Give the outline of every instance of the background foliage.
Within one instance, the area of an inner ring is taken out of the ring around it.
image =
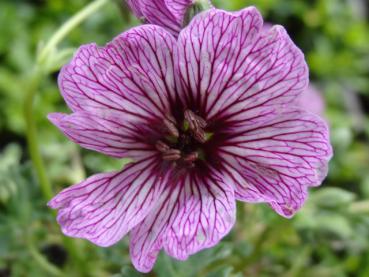
[[[329,121],[335,154],[330,166],[329,175],[322,187],[312,190],[307,205],[291,220],[283,219],[266,206],[238,203],[238,221],[232,232],[218,246],[195,255],[185,262],[178,262],[161,254],[151,276],[369,276],[369,3],[364,0],[233,0],[219,1],[215,5],[225,9],[236,10],[248,5],[257,5],[268,22],[284,25],[293,39],[304,52],[311,70],[311,80],[319,89],[326,103],[325,117]],[[126,239],[114,247],[103,249],[81,240],[71,240],[63,237],[55,221],[55,215],[46,207],[47,193],[42,190],[28,152],[26,136],[28,118],[25,114],[26,96],[31,87],[37,53],[62,23],[88,4],[88,0],[2,0],[0,4],[0,276],[140,276],[130,264]],[[47,174],[55,192],[96,172],[120,169],[124,161],[109,159],[99,154],[83,150],[69,141],[46,120],[48,112],[67,111],[58,91],[56,80],[58,68],[69,59],[76,47],[84,43],[95,42],[102,45],[121,32],[138,23],[119,2],[112,0],[66,37],[52,56],[48,69],[39,82],[35,96],[35,108],[32,114],[37,126],[37,136],[47,168]]]

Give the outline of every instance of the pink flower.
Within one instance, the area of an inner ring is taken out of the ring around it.
[[[308,69],[302,53],[292,42],[283,27],[276,26],[261,35],[263,21],[258,11],[252,7],[233,13],[212,9],[196,16],[187,27],[180,32],[178,39],[159,26],[145,25],[127,31],[102,48],[92,44],[82,46],[70,63],[61,70],[59,85],[63,96],[73,113],[69,115],[57,113],[49,115],[50,120],[72,140],[84,147],[118,158],[129,157],[134,160],[118,172],[97,174],[78,184],[64,190],[49,202],[50,207],[58,209],[58,221],[65,235],[87,239],[100,246],[110,246],[130,232],[130,250],[134,267],[143,272],[150,272],[161,249],[174,258],[182,260],[199,251],[217,244],[231,229],[235,221],[235,200],[250,202],[267,202],[277,213],[289,218],[302,206],[307,196],[308,188],[320,185],[327,173],[327,164],[332,154],[327,127],[322,119],[290,105],[308,85]]]
[[[142,18],[148,23],[157,25],[165,28],[175,36],[177,36],[182,28],[185,15],[187,10],[192,4],[195,0],[126,0],[132,11],[138,18]]]

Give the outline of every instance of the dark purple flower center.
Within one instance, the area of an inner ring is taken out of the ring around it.
[[[205,130],[207,123],[204,119],[190,110],[186,110],[184,113],[183,120],[176,120],[173,116],[168,116],[163,123],[167,133],[164,137],[156,142],[156,148],[161,154],[163,160],[173,162],[177,165],[188,167],[193,167],[195,162],[200,159],[200,161],[204,159],[203,145],[207,142],[210,136]]]

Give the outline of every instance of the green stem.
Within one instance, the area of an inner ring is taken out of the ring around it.
[[[63,24],[58,30],[50,39],[42,49],[39,54],[38,63],[43,64],[45,61],[61,41],[75,28],[85,20],[91,15],[93,14],[110,1],[111,0],[95,0],[80,11]]]
[[[47,63],[51,56],[55,54],[54,52],[58,45],[70,32],[91,15],[99,10],[104,5],[111,0],[95,0],[84,8],[62,25],[58,31],[54,34],[39,53],[36,60],[36,64],[25,85],[27,89],[26,95],[24,99],[24,115],[26,126],[26,135],[29,153],[31,159],[40,185],[41,192],[45,200],[48,201],[53,197],[52,187],[47,175],[44,162],[41,153],[37,135],[37,127],[34,115],[34,101],[42,79],[49,73],[48,70],[50,68]],[[79,250],[71,239],[64,237],[63,242],[71,257],[71,259],[80,271],[82,277],[88,274],[86,262]],[[31,243],[28,247],[31,253],[49,272],[53,271],[52,267],[35,249]]]
[[[34,116],[34,98],[36,94],[42,78],[44,77],[45,73],[41,71],[39,67],[35,66],[27,83],[28,90],[26,94],[24,105],[24,114],[26,125],[26,134],[29,153],[37,176],[39,181],[41,192],[45,200],[49,201],[53,195],[52,188],[47,175],[44,162],[41,154],[37,136],[37,128]],[[63,243],[71,257],[71,259],[83,273],[88,269],[83,258],[73,241],[66,237],[63,237]],[[31,242],[28,242],[28,249],[31,255],[35,258],[37,262],[43,265],[44,269],[52,271],[52,265],[45,259],[42,256],[33,246]],[[53,215],[56,216],[56,212],[52,211]]]
[[[26,125],[26,134],[28,146],[29,153],[40,184],[41,190],[43,196],[47,201],[51,199],[53,195],[50,183],[47,176],[44,163],[40,152],[40,148],[38,143],[36,123],[34,117],[34,98],[38,88],[41,78],[44,76],[37,65],[32,72],[31,76],[27,85],[28,90],[25,98],[24,107],[24,114]]]

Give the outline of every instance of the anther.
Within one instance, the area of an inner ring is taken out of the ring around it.
[[[183,161],[187,162],[188,163],[192,163],[197,160],[199,156],[197,152],[193,152],[183,157]]]
[[[200,128],[205,128],[207,124],[205,120],[201,117],[197,115],[193,112],[190,110],[186,110],[184,114],[185,118],[187,121],[191,130],[196,130]]]
[[[200,127],[201,128],[205,128],[207,126],[207,122],[201,117],[197,116],[198,123]]]
[[[177,149],[170,149],[168,150],[162,154],[162,158],[167,161],[175,161],[181,159],[181,151]]]
[[[197,129],[192,131],[192,135],[197,141],[201,143],[205,143],[207,141],[207,137],[205,131],[201,129]]]
[[[163,122],[168,131],[170,135],[175,137],[178,138],[179,136],[179,132],[174,122],[169,119],[164,119],[164,122]]]
[[[163,153],[169,150],[171,148],[168,145],[163,142],[159,140],[159,141],[156,142],[155,146],[157,150]]]
[[[184,113],[184,116],[187,121],[189,125],[189,128],[192,130],[199,128],[198,127],[196,123],[197,123],[196,120],[195,115],[192,111],[188,110],[187,109]]]
[[[170,115],[165,116],[167,117],[165,118],[174,124],[176,124],[176,120],[173,116],[169,114]]]

